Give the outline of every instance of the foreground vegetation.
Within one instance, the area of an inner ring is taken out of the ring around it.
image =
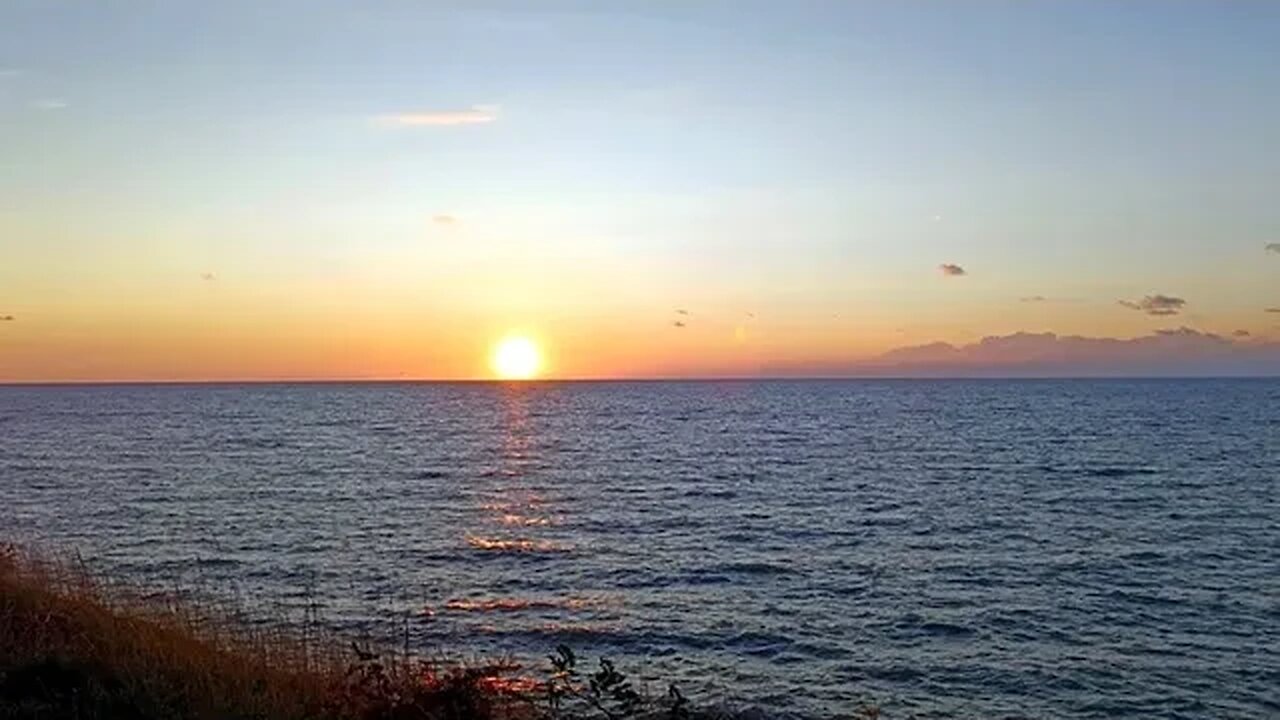
[[[101,581],[75,562],[54,562],[5,546],[0,548],[0,718],[56,720],[63,718],[211,719],[216,718],[398,720],[621,720],[626,717],[677,720],[705,718],[724,713],[694,712],[673,685],[663,697],[642,696],[607,659],[585,672],[570,648],[560,646],[538,677],[521,677],[513,662],[451,665],[348,643],[321,643],[283,631],[252,627],[229,620],[231,614]],[[860,710],[862,717],[875,717],[874,711]]]
[[[8,547],[0,551],[0,716],[11,718],[334,718],[442,719],[533,718],[576,712],[573,705],[601,701],[597,714],[639,709],[642,700],[613,692],[620,683],[610,677],[600,698],[588,698],[576,685],[576,658],[565,662],[560,675],[551,674],[541,683],[509,677],[516,668],[509,663],[452,667],[356,645],[322,644],[280,631],[249,627],[229,621],[229,614],[99,581],[75,562],[49,562]]]

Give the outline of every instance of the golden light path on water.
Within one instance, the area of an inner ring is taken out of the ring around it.
[[[540,556],[573,553],[579,549],[555,532],[564,522],[564,512],[532,482],[536,471],[538,434],[528,408],[534,393],[540,392],[538,386],[521,383],[503,384],[496,419],[495,464],[477,479],[477,525],[462,537],[469,549],[483,556]],[[446,612],[478,634],[503,635],[511,633],[556,636],[566,633],[581,635],[614,630],[621,600],[619,596],[571,592],[552,595],[535,594],[489,595],[450,598],[437,607],[422,609],[427,617]],[[524,338],[507,339],[495,347],[494,368],[505,380],[525,375],[536,356],[536,345],[523,346]],[[504,682],[522,683],[531,680],[525,673],[532,667],[512,667],[515,677],[504,678]],[[469,615],[477,620],[462,620]]]

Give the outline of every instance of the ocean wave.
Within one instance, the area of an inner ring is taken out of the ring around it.
[[[570,597],[553,599],[507,597],[509,598],[486,598],[480,599],[458,598],[447,600],[443,607],[447,610],[461,612],[516,612],[528,610],[546,610],[550,609],[569,610],[579,610],[606,605],[606,601],[601,598]]]

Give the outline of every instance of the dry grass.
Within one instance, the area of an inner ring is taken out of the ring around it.
[[[437,719],[531,716],[529,700],[509,691],[501,682],[503,665],[443,669],[431,663],[334,644],[320,647],[284,632],[251,628],[229,621],[230,615],[98,580],[76,562],[50,561],[6,545],[0,551],[0,718],[220,718],[352,718]]]

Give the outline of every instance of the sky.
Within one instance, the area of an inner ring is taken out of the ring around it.
[[[1099,1],[809,2],[80,2],[0,0],[0,381],[489,378],[494,343],[517,334],[539,346],[545,378],[864,374],[956,367],[1057,373],[1280,373],[1280,42],[1280,3]]]

